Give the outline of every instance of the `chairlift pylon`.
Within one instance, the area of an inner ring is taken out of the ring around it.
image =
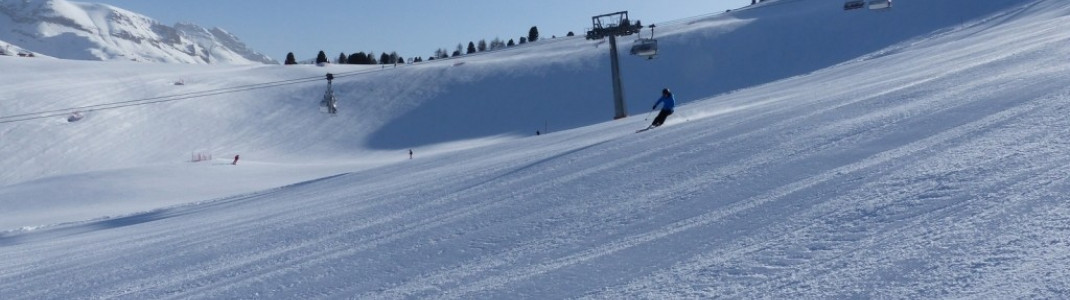
[[[640,32],[640,37],[634,42],[632,47],[629,54],[640,56],[645,56],[649,59],[653,59],[656,55],[658,50],[657,41],[654,37],[653,31],[656,26],[652,23],[649,27],[651,30],[651,34],[650,38],[642,38]]]
[[[332,82],[334,78],[333,74],[327,73],[326,77],[328,82],[328,86],[326,91],[320,103],[321,108],[325,108],[326,112],[334,115],[337,111],[337,99],[333,93]]]

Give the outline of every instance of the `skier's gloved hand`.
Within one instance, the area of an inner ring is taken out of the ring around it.
[[[652,110],[656,110],[656,106],[655,104],[652,108]]]

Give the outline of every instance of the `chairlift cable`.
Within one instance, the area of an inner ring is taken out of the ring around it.
[[[106,110],[184,100],[241,92],[259,89],[277,87],[287,85],[298,84],[323,80],[322,76],[311,77],[283,80],[201,91],[123,101],[66,108],[5,116],[0,116],[0,124],[10,123],[63,116],[75,112],[82,112]],[[339,78],[352,76],[379,70],[361,70],[334,74],[334,78]]]

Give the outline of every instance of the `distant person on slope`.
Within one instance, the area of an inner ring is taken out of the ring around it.
[[[661,126],[664,122],[666,118],[674,112],[675,100],[673,95],[668,88],[662,90],[662,95],[654,105],[651,110],[656,110],[658,105],[661,104],[662,105],[662,109],[653,121],[649,128]]]

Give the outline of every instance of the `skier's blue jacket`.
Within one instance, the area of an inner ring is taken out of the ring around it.
[[[663,95],[654,105],[655,109],[659,104],[662,104],[662,110],[667,110],[671,112],[674,110],[675,104],[675,100],[673,94],[668,94],[670,95]]]

